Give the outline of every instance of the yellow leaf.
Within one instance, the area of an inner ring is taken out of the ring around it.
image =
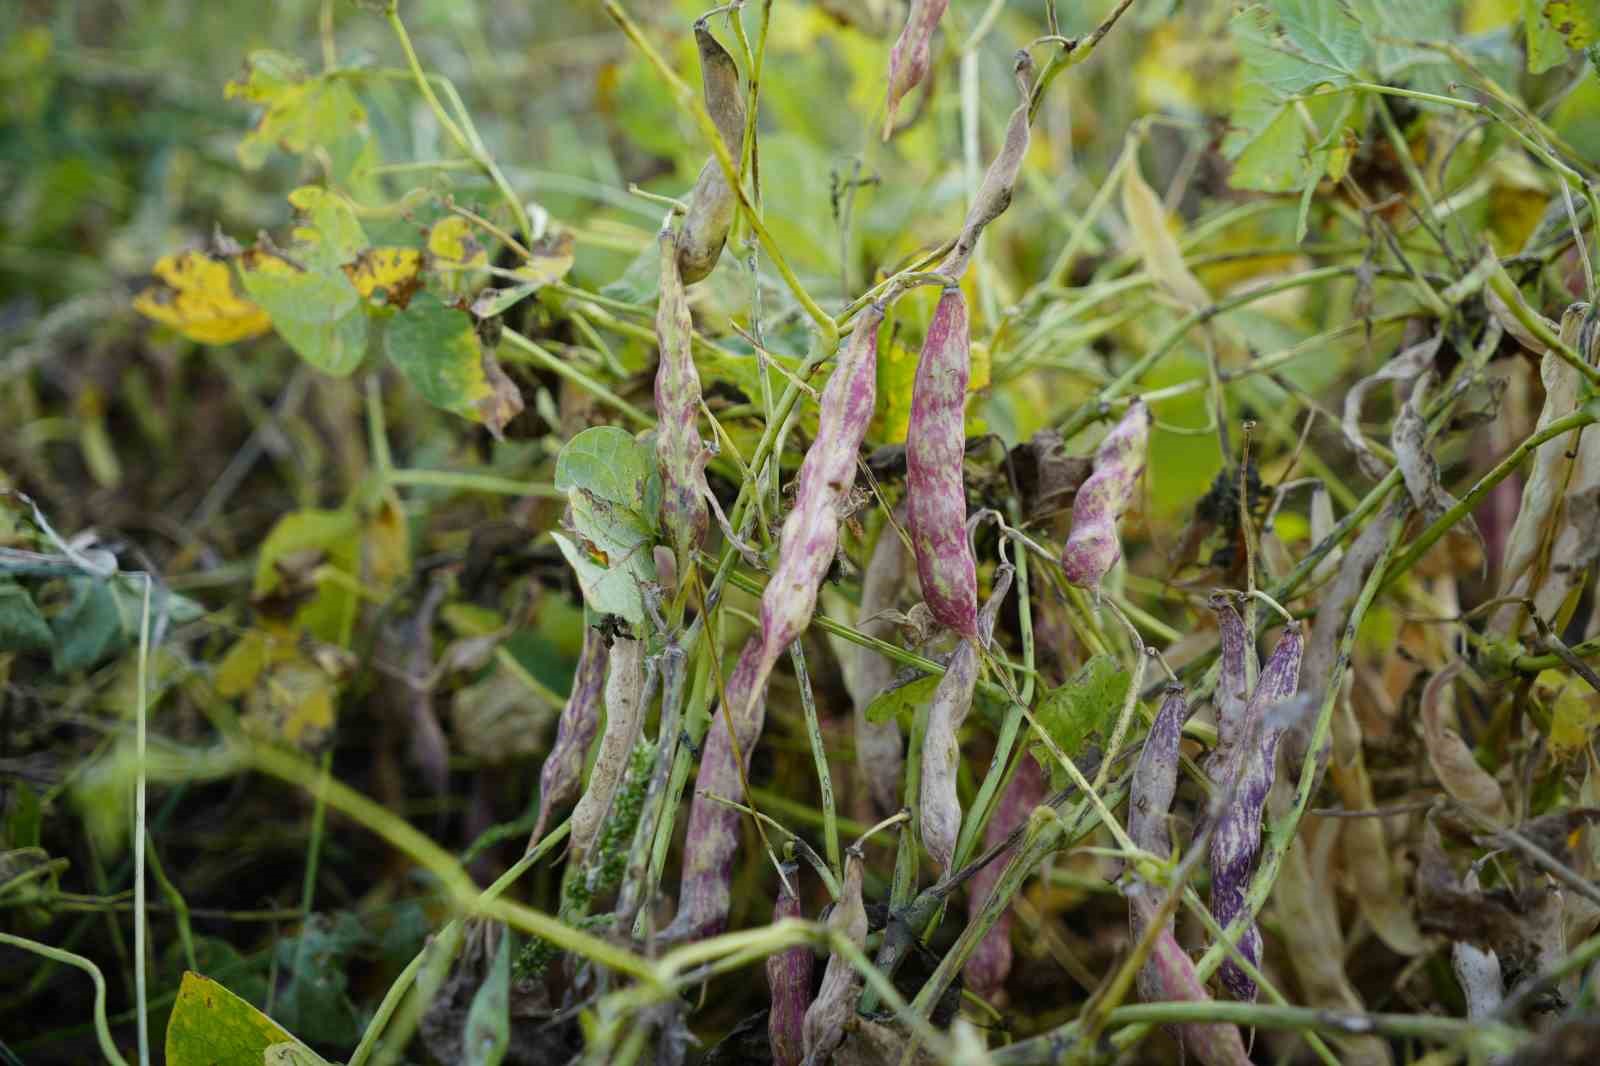
[[[421,255],[416,249],[395,247],[369,248],[342,268],[363,298],[371,298],[375,292],[382,292],[382,303],[404,309],[420,284]]]
[[[1168,228],[1165,208],[1140,173],[1136,160],[1132,160],[1125,173],[1122,192],[1123,211],[1133,231],[1136,246],[1147,271],[1171,296],[1193,310],[1210,305],[1210,297],[1184,262],[1178,243]]]
[[[337,682],[328,672],[304,657],[297,655],[292,659],[267,669],[248,695],[242,725],[252,735],[309,751],[319,750],[330,735],[335,720],[335,701],[338,689]]]
[[[574,240],[571,232],[563,231],[547,234],[531,246],[532,258],[514,271],[516,276],[535,286],[542,286],[561,280],[572,267],[574,260]]]
[[[184,336],[199,343],[221,345],[261,335],[273,328],[269,315],[254,303],[235,294],[229,265],[195,250],[175,256],[164,256],[154,265],[153,272],[160,283],[143,290],[133,300],[134,309],[145,316],[172,328]]]

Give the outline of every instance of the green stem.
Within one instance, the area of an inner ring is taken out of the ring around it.
[[[0,943],[40,955],[57,963],[74,966],[88,974],[94,985],[94,1025],[101,1051],[107,1061],[116,1066],[128,1066],[112,1038],[106,1014],[106,984],[103,974],[95,963],[83,956],[5,932],[0,932]]]
[[[531,357],[531,361],[579,386],[602,402],[620,412],[644,428],[655,426],[655,419],[641,409],[617,396],[608,388],[572,365],[569,361],[561,360],[538,344],[515,330],[507,328],[502,331],[502,339]]]
[[[390,484],[423,487],[435,487],[513,496],[536,497],[565,500],[568,494],[547,483],[525,482],[499,476],[461,471],[417,469],[393,469],[388,472],[387,479]]]

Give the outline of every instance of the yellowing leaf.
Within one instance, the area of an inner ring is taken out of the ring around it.
[[[254,1066],[271,1061],[267,1056],[271,1052],[279,1063],[289,1061],[306,1064],[323,1063],[322,1059],[259,1010],[217,982],[191,971],[185,972],[168,1025],[165,1044],[165,1059],[169,1066]],[[285,1049],[293,1050],[293,1058],[284,1058]]]
[[[518,277],[535,286],[543,286],[562,279],[572,267],[574,259],[574,239],[571,233],[565,230],[546,235],[529,248],[533,257],[513,271]]]
[[[384,339],[385,354],[431,404],[483,423],[497,434],[523,408],[520,393],[480,344],[471,316],[446,304],[430,292],[420,292],[405,311],[389,323]]]
[[[470,224],[463,218],[452,216],[437,222],[429,231],[427,246],[430,254],[437,259],[446,261],[454,268],[480,268],[488,265],[487,254]]]
[[[319,750],[326,741],[333,727],[338,686],[335,678],[316,664],[297,655],[294,660],[274,666],[265,672],[247,698],[247,710],[241,724],[253,735],[306,750]]]
[[[1136,161],[1132,160],[1125,173],[1122,191],[1123,211],[1133,231],[1136,246],[1147,270],[1170,295],[1191,309],[1199,309],[1210,304],[1210,297],[1184,262],[1178,243],[1168,228],[1166,211],[1159,198],[1143,178]]]
[[[271,252],[258,248],[246,253],[241,263],[241,277],[246,291],[271,313],[274,329],[304,359],[319,371],[341,377],[352,372],[365,356],[368,325],[359,294],[350,280],[338,271],[306,270]]]
[[[161,283],[143,290],[133,300],[133,308],[146,317],[170,327],[198,343],[221,345],[258,336],[272,329],[272,319],[261,307],[235,293],[230,268],[226,263],[196,250],[176,255],[162,256],[152,271]]]
[[[297,59],[272,51],[257,51],[249,54],[246,78],[227,83],[224,98],[240,99],[261,105],[264,110],[254,129],[239,144],[236,151],[243,166],[252,169],[262,166],[275,146],[293,154],[303,154],[317,147],[329,147],[361,131],[367,115],[346,81],[328,76],[311,78]]]
[[[376,293],[383,304],[405,309],[420,285],[421,253],[415,249],[394,247],[368,248],[342,268],[363,299],[372,299]]]

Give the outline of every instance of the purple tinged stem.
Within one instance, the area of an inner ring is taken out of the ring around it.
[[[1224,929],[1247,910],[1246,893],[1260,848],[1262,813],[1274,779],[1276,751],[1284,728],[1269,719],[1269,709],[1293,696],[1297,689],[1304,642],[1299,622],[1289,624],[1265,665],[1246,709],[1239,740],[1229,761],[1230,796],[1227,807],[1218,818],[1210,843],[1212,914]],[[1254,1001],[1257,986],[1231,958],[1223,962],[1218,973],[1224,986],[1238,1001]],[[1238,939],[1239,952],[1252,963],[1259,965],[1262,944],[1259,929],[1252,918]]]
[[[585,629],[583,645],[573,679],[570,694],[559,719],[556,738],[542,765],[540,781],[540,803],[537,821],[528,844],[530,850],[542,839],[552,810],[577,795],[587,752],[598,731],[602,698],[610,650],[598,629]]]
[[[1132,502],[1144,469],[1151,424],[1150,410],[1141,398],[1135,400],[1097,449],[1091,475],[1080,487],[1074,500],[1072,527],[1061,561],[1067,581],[1082,588],[1096,588],[1122,555],[1117,523]]]
[[[922,594],[934,618],[969,642],[977,637],[977,589],[975,557],[966,532],[967,506],[963,473],[966,393],[969,376],[969,330],[966,304],[958,287],[944,290],[929,326],[916,371],[906,444],[907,478],[907,523],[915,553]]]

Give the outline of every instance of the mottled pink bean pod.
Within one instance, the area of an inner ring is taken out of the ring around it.
[[[980,664],[978,642],[967,640],[958,645],[930,702],[922,752],[919,804],[920,827],[924,845],[946,875],[951,872],[962,816],[956,781],[960,755],[958,743],[959,731],[970,709]],[[986,644],[992,632],[995,616],[1012,582],[1012,567],[1003,564],[995,574],[993,591],[977,620],[978,637]]]
[[[836,951],[830,956],[817,997],[806,1012],[803,1025],[805,1066],[823,1066],[843,1040],[846,1025],[855,1012],[864,979],[848,958]],[[859,950],[865,946],[868,924],[862,894],[864,856],[859,843],[847,851],[841,895],[827,921],[830,931],[840,934]]]
[[[1142,399],[1136,399],[1096,450],[1093,473],[1080,487],[1074,500],[1072,526],[1062,557],[1063,570],[1069,582],[1083,588],[1095,589],[1121,556],[1118,522],[1133,500],[1144,469],[1151,422],[1149,409]]]
[[[552,810],[577,795],[588,750],[599,728],[601,703],[610,649],[598,629],[585,629],[583,644],[569,696],[558,722],[556,738],[541,767],[539,813],[527,848],[532,848],[542,839]]]
[[[1298,622],[1289,624],[1265,665],[1248,703],[1239,741],[1230,760],[1229,802],[1218,818],[1210,840],[1211,912],[1225,930],[1239,916],[1248,916],[1246,894],[1260,847],[1262,814],[1274,778],[1277,747],[1284,730],[1269,720],[1267,710],[1296,693],[1303,648],[1302,628]],[[1235,999],[1246,1002],[1255,1000],[1256,985],[1230,957],[1218,968],[1221,981]],[[1259,930],[1252,917],[1238,938],[1239,952],[1253,964],[1259,964],[1262,944]]]
[[[698,939],[722,931],[729,913],[732,866],[738,845],[740,812],[704,797],[703,793],[739,800],[744,797],[733,740],[747,768],[764,723],[766,681],[778,658],[811,622],[821,582],[833,560],[838,539],[839,505],[854,481],[855,463],[874,408],[878,328],[884,317],[883,307],[874,304],[862,315],[823,392],[817,436],[802,463],[794,506],[782,528],[779,559],[761,601],[761,631],[749,639],[726,686],[727,706],[716,713],[705,743],[687,830],[678,916],[664,935],[672,939]],[[731,716],[738,735],[729,734],[727,722]]]
[[[804,1053],[803,1023],[810,1001],[814,957],[810,945],[800,944],[770,955],[765,963],[771,998],[768,1026],[773,1066],[800,1066]],[[780,892],[773,911],[773,922],[803,917],[798,892],[800,866],[793,862],[784,864]]]
[[[693,551],[701,545],[709,525],[705,469],[709,454],[699,434],[701,385],[691,351],[692,317],[677,263],[677,242],[670,229],[660,235],[660,294],[655,323],[659,349],[659,359],[654,390],[657,420],[656,449],[663,482],[661,519],[676,552],[678,573],[688,573]]]
[[[1015,830],[1026,822],[1029,814],[1046,799],[1046,780],[1042,768],[1031,755],[1025,753],[1019,758],[1017,766],[985,828],[982,848],[986,852],[999,845]],[[1013,955],[1010,932],[1013,916],[1008,907],[975,948],[964,970],[965,985],[979,996],[991,1002],[998,1000],[1011,969]],[[967,887],[969,923],[977,919],[1015,849],[1003,853],[974,874]]]
[[[1246,660],[1247,637],[1243,622],[1228,596],[1222,593],[1214,593],[1208,602],[1217,617],[1220,641],[1220,670],[1213,699],[1215,710],[1218,742],[1206,764],[1208,774],[1219,787],[1225,787],[1228,762],[1240,738],[1249,697]]]
[[[887,140],[892,135],[900,101],[925,78],[930,67],[932,37],[948,5],[948,0],[912,0],[907,20],[891,51],[883,139]]]
[[[1136,978],[1141,999],[1147,1002],[1209,1002],[1210,997],[1191,960],[1174,936],[1169,918],[1158,932],[1150,954]],[[1183,1051],[1193,1055],[1204,1066],[1250,1066],[1250,1060],[1237,1025],[1190,1023],[1172,1027]],[[1141,938],[1150,924],[1158,918],[1159,908],[1146,885],[1138,885],[1129,893],[1130,923],[1135,939]]]
[[[1180,760],[1181,733],[1190,711],[1182,686],[1174,683],[1168,687],[1167,693],[1144,742],[1131,784],[1127,829],[1128,835],[1136,846],[1163,859],[1171,853],[1171,836],[1168,824],[1168,816],[1176,789]]]
[[[960,289],[952,285],[943,292],[928,328],[915,375],[906,444],[907,480],[906,515],[924,601],[935,619],[968,641],[977,639],[977,589],[975,557],[966,531],[967,505],[963,473],[966,393],[969,376],[969,344],[967,308]]]

